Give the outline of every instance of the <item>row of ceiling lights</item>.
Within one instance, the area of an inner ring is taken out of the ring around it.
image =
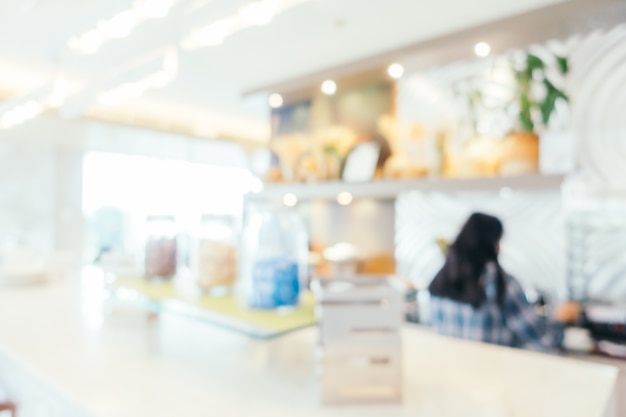
[[[107,41],[128,37],[136,27],[146,20],[157,19],[167,16],[172,8],[183,0],[136,0],[132,7],[117,14],[109,19],[100,20],[95,28],[68,40],[68,46],[74,51],[85,54],[96,54]],[[247,3],[232,16],[212,23],[193,32],[183,44],[189,49],[220,44],[227,36],[250,26],[257,26],[269,23],[275,15],[308,0],[256,0]],[[63,79],[59,78],[54,80],[51,87],[46,87],[35,94],[29,94],[29,100],[18,99],[6,104],[0,108],[0,128],[8,128],[22,123],[37,116],[49,108],[61,108],[70,93]],[[176,65],[168,65],[169,58],[166,57],[166,68],[146,75],[139,80],[126,82],[118,86],[102,92],[98,96],[98,103],[105,105],[113,105],[130,98],[140,96],[147,90],[164,87],[176,78]]]
[[[108,20],[101,21],[96,28],[70,40],[68,45],[77,51],[84,53],[96,53],[108,39],[127,37],[141,21],[165,17],[180,0],[137,0],[132,8],[122,12]],[[256,0],[239,9],[236,15],[210,24],[193,32],[182,44],[189,49],[205,46],[218,45],[228,36],[249,26],[257,26],[269,23],[275,14],[309,0]],[[55,87],[53,94],[46,98],[46,105],[39,104],[43,99],[15,106],[0,116],[0,128],[12,127],[38,115],[47,107],[60,107],[64,100]],[[120,101],[127,96],[138,96],[148,89],[161,87],[172,81],[171,75],[164,72],[154,79],[147,77],[148,83],[126,84],[119,88],[101,95],[99,102],[109,105]],[[387,69],[388,75],[394,79],[400,79],[404,73],[403,65],[394,62]],[[321,85],[321,92],[327,95],[334,95],[338,89],[335,80],[325,80]],[[491,51],[490,45],[485,42],[479,42],[474,47],[475,54],[480,57],[487,57]],[[273,108],[280,108],[284,103],[283,97],[276,93],[269,96],[269,105]]]
[[[392,78],[397,80],[401,78],[404,74],[404,67],[398,63],[394,63],[389,65],[387,69],[387,74]],[[320,89],[323,94],[330,96],[334,95],[337,91],[337,83],[333,80],[328,79],[322,82]],[[277,93],[274,93],[269,96],[269,104],[271,108],[280,108],[284,103],[283,96]]]
[[[249,27],[267,25],[277,15],[308,0],[253,0],[241,7],[233,14],[191,31],[182,41],[182,48],[190,50],[219,45],[228,37]],[[117,14],[109,19],[102,20],[92,29],[69,40],[67,45],[74,51],[85,54],[96,54],[106,42],[116,39],[128,37],[135,28],[145,21],[165,17],[169,14],[171,9],[184,0],[136,0],[132,7]]]
[[[96,27],[78,36],[71,38],[68,42],[68,46],[74,51],[85,54],[96,54],[104,44],[110,40],[128,37],[135,28],[145,21],[155,19],[159,19],[168,15],[170,11],[180,0],[136,0],[132,7],[117,14],[109,19],[104,19],[98,22]]]
[[[350,205],[354,200],[354,196],[350,192],[346,191],[339,192],[336,197],[336,200],[339,205],[346,206]],[[294,207],[298,204],[299,200],[296,194],[292,193],[288,193],[283,196],[283,204],[288,207]],[[502,187],[499,193],[501,198],[506,199],[510,198],[514,195],[514,191],[509,187]]]
[[[147,20],[163,18],[169,14],[172,8],[184,0],[135,0],[132,7],[117,14],[109,19],[100,20],[95,28],[69,40],[68,45],[71,50],[84,54],[96,54],[107,41],[128,37],[136,27]],[[248,27],[268,24],[275,16],[308,0],[253,0],[241,7],[231,16],[211,23],[192,32],[182,43],[183,48],[190,49],[218,45],[227,37]],[[0,129],[13,127],[35,117],[50,108],[61,108],[70,94],[67,84],[63,79],[59,78],[52,82],[52,87],[47,86],[40,91],[28,95],[28,100],[18,98],[0,107]],[[166,55],[165,68],[147,74],[138,80],[125,82],[98,94],[97,100],[100,104],[108,106],[118,104],[126,99],[138,97],[148,90],[164,87],[176,78],[176,65],[168,65],[169,59]]]
[[[398,80],[403,77],[405,71],[403,66],[398,63],[393,63],[387,67],[387,75],[393,79]],[[479,42],[474,45],[474,52],[477,57],[486,57],[490,55],[491,51],[491,46],[486,42]],[[337,85],[335,81],[330,79],[322,82],[320,89],[323,94],[331,96],[335,94],[337,90]],[[284,104],[284,100],[281,94],[274,93],[269,96],[268,104],[272,109],[280,108]]]
[[[81,114],[93,97],[100,104],[106,106],[112,106],[120,103],[128,99],[140,96],[149,90],[163,88],[176,78],[178,70],[178,55],[176,49],[168,48],[163,51],[129,69],[134,77],[128,77],[124,72],[105,80],[97,85],[96,91],[90,91],[72,84],[61,78],[57,78],[53,82],[38,89],[24,96],[11,100],[0,107],[0,129],[7,129],[23,123],[38,116],[47,110],[58,109],[64,117],[75,117]]]

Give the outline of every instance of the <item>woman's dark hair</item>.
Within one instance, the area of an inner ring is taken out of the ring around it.
[[[505,289],[504,274],[498,263],[498,244],[503,234],[503,226],[498,218],[481,213],[475,213],[470,216],[452,245],[450,245],[445,263],[430,285],[429,290],[432,295],[451,299],[455,301],[471,305],[475,308],[481,307],[486,298],[485,289],[481,279],[487,264],[493,261],[497,268],[497,296],[499,304],[503,304]]]

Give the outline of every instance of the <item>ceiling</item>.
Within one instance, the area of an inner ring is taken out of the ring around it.
[[[249,136],[262,141],[269,133],[266,87],[307,76],[311,79],[329,69],[517,14],[566,1],[559,0],[388,0],[307,0],[277,16],[267,25],[248,28],[228,38],[220,45],[190,51],[179,49],[179,67],[177,79],[165,88],[149,91],[142,97],[125,102],[115,109],[98,109],[93,102],[83,111],[95,117],[123,113],[147,116],[146,111],[158,119],[170,118],[194,124],[196,130],[210,135],[236,138]],[[100,19],[109,18],[133,5],[132,0],[0,0],[0,96],[24,94],[61,76],[82,83],[84,89],[130,62],[170,45],[178,47],[191,30],[235,13],[247,0],[180,0],[167,17],[144,22],[127,37],[109,42],[96,55],[80,55],[68,49],[68,40],[95,27]],[[469,50],[479,39],[467,39]],[[245,91],[261,91],[256,95],[243,96]]]

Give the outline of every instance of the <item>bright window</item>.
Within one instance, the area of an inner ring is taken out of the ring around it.
[[[146,216],[157,214],[175,215],[180,233],[190,232],[197,225],[202,214],[227,214],[237,216],[241,213],[244,193],[251,189],[252,177],[247,169],[195,163],[178,160],[167,160],[122,154],[95,152],[89,152],[84,156],[83,171],[83,208],[87,221],[87,245],[86,256],[92,261],[102,249],[130,253],[135,252],[142,240]]]

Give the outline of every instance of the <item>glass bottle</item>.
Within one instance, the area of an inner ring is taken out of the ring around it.
[[[145,277],[148,279],[171,279],[176,275],[177,269],[177,256],[178,252],[177,243],[177,230],[175,221],[173,216],[161,215],[147,216],[146,232],[145,255]]]
[[[308,242],[308,233],[303,220],[296,210],[284,207],[258,203],[249,205],[246,216],[241,247],[240,278],[240,294],[248,307],[258,309],[274,309],[298,306],[301,291],[307,276]]]
[[[197,231],[191,253],[191,265],[197,285],[204,291],[214,296],[226,295],[236,280],[237,268],[237,255],[236,251],[237,241],[237,235],[235,225],[235,219],[231,216],[202,215],[201,224]]]

